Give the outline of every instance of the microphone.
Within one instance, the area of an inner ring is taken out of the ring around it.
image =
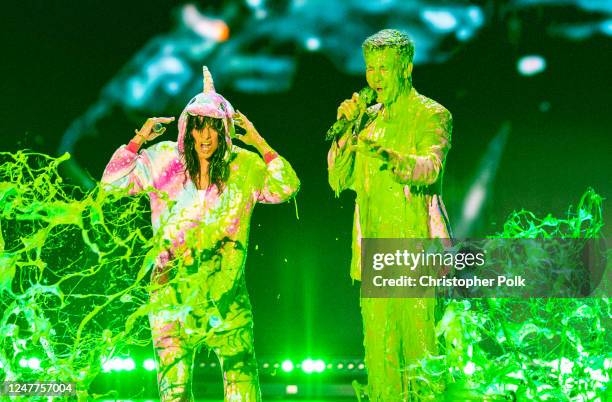
[[[329,141],[334,139],[345,131],[347,126],[351,122],[344,116],[336,121],[327,131],[325,140]],[[376,91],[369,87],[365,87],[358,92],[359,97],[365,101],[366,107],[371,105],[375,101],[376,97]]]

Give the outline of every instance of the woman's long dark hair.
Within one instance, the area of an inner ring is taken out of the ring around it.
[[[218,133],[218,146],[211,158],[209,168],[209,185],[216,184],[220,192],[223,188],[223,183],[227,180],[229,172],[229,161],[223,160],[228,146],[225,139],[225,134],[223,120],[216,118],[205,116],[199,116],[187,115],[186,129],[184,139],[184,153],[183,157],[186,172],[196,186],[199,181],[200,171],[200,162],[195,147],[195,141],[192,134],[193,129],[200,130],[206,127],[211,127]]]

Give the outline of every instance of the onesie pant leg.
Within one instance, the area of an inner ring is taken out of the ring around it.
[[[225,401],[230,402],[257,402],[261,401],[261,397],[257,366],[254,350],[253,335],[252,326],[247,326],[215,334],[209,345],[215,352],[219,359],[223,372]]]
[[[169,322],[164,322],[151,318],[151,326],[154,346],[158,368],[157,378],[161,402],[187,402],[193,400],[192,391],[192,370],[194,354],[194,350],[189,346],[185,335],[182,330],[182,325],[179,321]]]

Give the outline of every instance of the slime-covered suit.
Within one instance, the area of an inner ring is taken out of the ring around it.
[[[256,202],[279,203],[289,200],[298,191],[299,181],[290,164],[280,156],[269,158],[267,163],[258,155],[233,145],[231,141],[233,108],[212,86],[212,77],[205,83],[205,91],[192,99],[179,117],[177,142],[163,141],[134,154],[129,146],[121,146],[114,154],[104,172],[102,182],[112,187],[131,188],[130,193],[149,190],[153,230],[163,239],[153,272],[149,316],[158,364],[158,382],[162,401],[191,399],[191,374],[195,349],[204,346],[215,351],[222,365],[226,401],[260,401],[260,395],[253,341],[251,307],[245,283],[245,264],[251,215]],[[188,113],[192,115],[208,116],[223,119],[227,149],[224,159],[229,162],[229,176],[220,190],[215,184],[205,190],[198,190],[186,172],[180,153],[184,146],[186,123]]]
[[[361,281],[361,238],[450,238],[447,216],[440,195],[445,158],[450,146],[452,123],[451,115],[443,106],[421,95],[412,87],[409,97],[408,106],[393,119],[384,119],[384,107],[380,104],[369,107],[358,125],[343,136],[350,143],[341,148],[335,140],[328,154],[329,182],[336,195],[347,188],[356,192],[352,245],[351,278]],[[364,341],[368,374],[368,392],[370,400],[388,402],[418,399],[418,381],[412,377],[408,366],[427,354],[436,352],[433,310],[435,299],[413,299],[361,298],[361,305],[364,327]],[[394,163],[385,156],[386,150],[399,156],[399,163]]]

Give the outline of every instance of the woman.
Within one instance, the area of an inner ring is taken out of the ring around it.
[[[162,239],[152,278],[151,302],[148,309],[158,366],[158,384],[162,401],[191,399],[191,380],[194,351],[202,346],[214,350],[223,366],[225,401],[260,401],[260,393],[253,344],[253,319],[244,276],[249,227],[253,207],[257,202],[278,203],[291,199],[299,190],[299,180],[288,162],[277,154],[259,134],[251,122],[240,112],[236,113],[229,102],[215,92],[210,72],[204,66],[204,91],[191,99],[178,120],[178,140],[161,142],[139,152],[140,146],[165,132],[163,125],[172,122],[175,118],[152,118],[147,120],[129,144],[118,149],[105,169],[102,182],[111,187],[128,188],[131,194],[145,190],[149,192],[154,232]],[[232,144],[231,138],[235,135],[234,122],[245,130],[245,134],[235,137],[258,150],[260,156]]]

